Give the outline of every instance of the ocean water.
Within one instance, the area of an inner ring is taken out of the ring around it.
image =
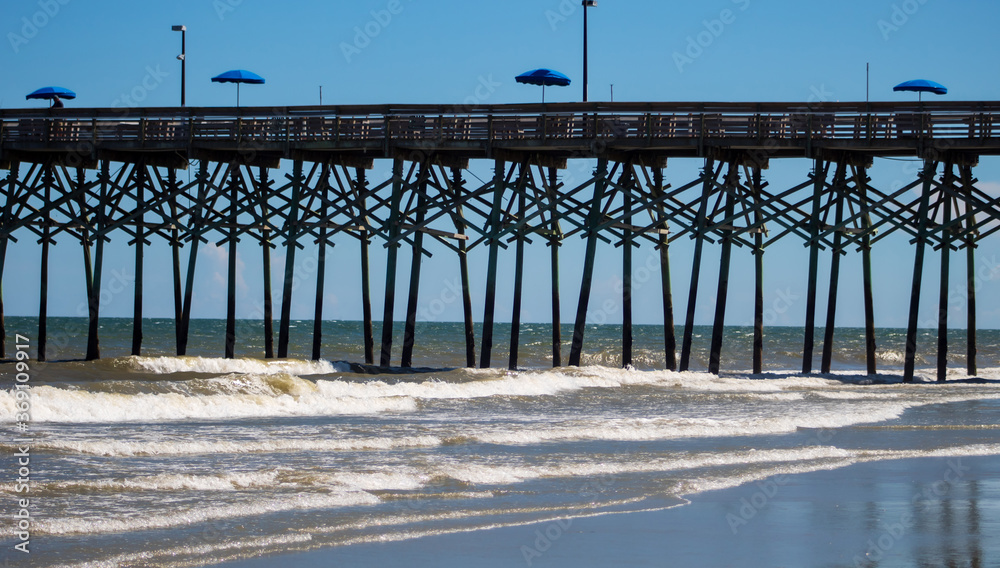
[[[31,566],[200,566],[267,553],[389,541],[557,519],[682,506],[691,495],[784,474],[838,468],[854,463],[910,457],[1000,455],[1000,337],[996,331],[979,332],[979,377],[967,379],[964,368],[964,332],[954,331],[948,383],[932,382],[934,334],[921,335],[918,383],[901,383],[902,330],[879,330],[879,376],[865,377],[862,330],[837,329],[833,374],[799,375],[802,329],[767,329],[764,375],[748,373],[752,329],[727,328],[722,377],[705,373],[710,327],[697,327],[693,372],[662,371],[662,329],[642,325],[635,330],[635,368],[620,369],[619,326],[588,328],[583,367],[551,369],[550,326],[530,323],[522,329],[520,369],[464,369],[464,338],[461,324],[418,324],[415,361],[423,373],[355,374],[350,364],[362,360],[360,323],[326,322],[322,361],[310,361],[312,322],[295,323],[291,359],[263,361],[260,322],[240,322],[237,360],[222,359],[224,321],[192,321],[191,356],[173,357],[173,324],[165,320],[146,320],[143,356],[130,356],[131,321],[106,319],[101,330],[103,360],[83,363],[84,320],[51,319],[48,363],[34,361],[34,318],[7,318],[9,357],[15,332],[29,338],[30,420],[19,433],[14,363],[1,364],[0,420],[6,432],[0,457],[4,510],[14,510],[19,499],[29,498]],[[30,482],[26,491],[17,491],[17,452],[30,447]],[[17,528],[7,521],[2,526],[6,558],[16,563]],[[507,326],[498,326],[494,365],[506,367]]]

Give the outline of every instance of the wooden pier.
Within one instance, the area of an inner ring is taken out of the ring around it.
[[[923,263],[928,246],[941,254],[938,379],[945,380],[950,252],[965,249],[969,300],[968,373],[975,375],[975,243],[1000,229],[1000,202],[977,188],[973,170],[981,156],[1000,154],[999,102],[924,103],[583,103],[467,107],[419,105],[244,108],[0,110],[0,195],[0,291],[8,243],[27,236],[41,243],[38,358],[45,359],[50,247],[60,235],[80,243],[84,252],[90,323],[86,359],[100,357],[98,330],[104,245],[112,236],[126,237],[135,251],[134,355],[142,350],[143,251],[156,237],[171,245],[177,353],[185,355],[199,245],[212,242],[229,250],[226,357],[234,356],[236,341],[236,250],[240,241],[256,241],[263,255],[265,356],[287,357],[296,250],[309,241],[319,244],[313,358],[321,357],[325,250],[337,239],[351,239],[360,246],[365,363],[393,364],[393,317],[399,248],[408,246],[412,253],[400,365],[410,366],[415,345],[421,262],[432,242],[454,252],[459,259],[468,366],[477,364],[467,257],[480,249],[488,258],[479,366],[490,366],[496,305],[498,256],[512,246],[515,266],[509,367],[517,366],[525,246],[540,242],[551,248],[553,365],[561,366],[560,243],[573,235],[587,240],[568,364],[580,365],[598,241],[622,248],[623,364],[631,363],[632,252],[644,245],[657,249],[661,270],[666,368],[688,370],[704,246],[718,244],[721,255],[709,368],[719,373],[733,246],[754,254],[755,309],[754,372],[763,370],[763,253],[782,237],[799,238],[810,251],[802,372],[813,372],[819,254],[826,251],[832,257],[821,372],[831,371],[840,260],[852,248],[862,255],[868,373],[876,373],[871,247],[897,231],[909,236],[915,252],[903,378],[913,380]],[[694,239],[694,257],[678,358],[670,274],[669,244],[680,238]],[[918,176],[902,188],[874,188],[868,175],[874,156],[919,158],[924,165]],[[388,248],[381,344],[373,336],[369,252],[374,243]],[[793,187],[770,188],[762,175],[773,159],[810,160],[812,173]],[[278,320],[277,351],[274,346],[270,252],[277,245],[287,249]],[[559,173],[571,160],[593,160],[593,176],[572,187],[559,182]],[[667,181],[669,158],[697,159],[704,165],[698,178]],[[493,177],[474,185],[466,174],[471,161],[490,161]],[[369,171],[377,159],[392,161],[391,177],[372,180]],[[191,182],[181,182],[177,170],[196,168]],[[273,176],[284,161],[291,173]]]

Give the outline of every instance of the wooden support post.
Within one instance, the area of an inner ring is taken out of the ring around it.
[[[3,300],[3,278],[5,265],[7,246],[9,238],[7,223],[11,222],[11,214],[19,172],[19,162],[12,162],[9,167],[8,187],[7,194],[3,207],[2,216],[0,220],[0,263],[0,359],[6,358],[6,339],[5,314]]]
[[[661,288],[663,315],[665,360],[665,368],[672,371],[677,370],[676,341],[672,297],[671,276],[669,254],[669,236],[661,232],[658,236],[658,244],[661,273]],[[663,181],[663,172],[661,168],[654,168],[654,186],[653,190],[655,198],[661,196],[664,190]],[[662,205],[657,205],[658,219],[661,223],[660,229],[668,230],[668,219]]]
[[[947,332],[948,326],[949,280],[950,258],[952,235],[951,229],[944,228],[941,237],[942,244],[941,248],[938,329],[937,377],[937,381],[944,382],[947,378],[947,363],[948,341]],[[947,194],[946,188],[951,188],[954,180],[952,163],[948,163],[945,167],[943,186],[939,193],[943,202],[943,217],[941,224],[946,225],[951,222],[952,212],[952,197]]]
[[[192,237],[186,274],[181,328],[177,351],[178,356],[185,356],[189,337],[190,318],[193,295],[193,289],[198,249],[202,238],[200,228],[204,203],[207,194],[208,176],[208,162],[202,159],[199,164],[198,183],[198,193],[192,216],[192,225],[195,229]]]
[[[323,314],[323,299],[325,288],[326,241],[327,235],[327,231],[326,227],[321,227],[318,242],[318,255],[316,289],[316,294],[314,308],[312,355],[312,360],[317,361],[321,358]],[[323,215],[325,215],[325,206]]]
[[[183,310],[183,293],[181,281],[180,249],[181,245],[179,233],[179,226],[180,220],[177,207],[177,196],[173,195],[169,200],[169,208],[173,222],[171,229],[171,237],[170,241],[171,247],[172,275],[174,299],[175,343],[179,347],[181,339],[181,325]],[[169,167],[168,174],[168,192],[173,193],[178,189],[177,170]]]
[[[482,340],[480,362],[480,368],[489,368],[491,364],[491,358],[493,334],[498,252],[500,236],[502,230],[500,219],[502,208],[502,200],[506,187],[504,178],[505,170],[505,162],[499,159],[495,161],[493,189],[494,193],[493,205],[491,211],[488,237],[489,241],[489,253],[488,260]]]
[[[598,230],[602,217],[602,204],[607,184],[608,166],[608,158],[600,155],[595,173],[594,192],[588,213],[587,230],[587,242],[583,273],[569,361],[569,366],[580,366],[587,315],[591,291],[598,236]]]
[[[908,322],[904,364],[904,382],[913,382],[915,367],[916,343],[920,294],[926,238],[930,194],[932,189],[933,179],[937,166],[937,162],[926,159],[922,176],[922,191],[919,203],[918,218],[918,232],[915,244],[916,246]]]
[[[145,164],[141,161],[133,165],[133,174],[135,179],[136,207],[139,212],[135,225],[135,274],[132,345],[131,352],[133,356],[141,355],[141,348],[143,332],[142,319],[144,259],[145,230],[144,221],[146,174],[147,173]]]
[[[872,280],[871,257],[871,220],[869,212],[869,204],[867,192],[867,183],[868,179],[866,169],[859,167],[856,171],[856,178],[862,202],[863,214],[861,219],[863,232],[862,239],[863,289],[865,316],[866,353],[867,375],[872,376],[877,374],[876,347],[874,315],[873,285]]]
[[[622,302],[623,312],[622,335],[622,368],[632,367],[633,359],[632,349],[633,345],[632,323],[632,267],[633,253],[632,249],[634,240],[632,231],[626,228],[623,232],[623,279]],[[629,227],[632,223],[632,193],[635,182],[632,170],[632,164],[626,164],[620,183],[623,193],[623,223]]]
[[[413,237],[409,288],[403,341],[401,366],[405,368],[412,368],[412,362],[415,334],[416,317],[419,298],[419,285],[423,252],[423,231],[416,231]],[[416,225],[421,226],[425,220],[427,184],[430,166],[424,161],[420,166],[418,177],[416,205]]]
[[[270,229],[265,226],[262,230],[261,238],[263,278],[263,312],[265,359],[270,359],[274,357],[274,342],[272,293],[271,248]],[[270,182],[268,178],[268,168],[261,166],[259,170],[260,204],[261,214],[264,219],[270,219],[271,214],[268,203],[270,192]]]
[[[294,270],[296,250],[298,246],[299,228],[299,213],[301,194],[304,184],[302,160],[294,160],[291,178],[291,199],[289,205],[289,213],[286,219],[286,256],[285,260],[281,311],[279,325],[278,358],[288,358],[288,352],[291,306],[294,283]]]
[[[54,182],[54,167],[50,162],[43,165],[43,194],[45,214],[42,220],[43,225],[41,243],[40,292],[38,330],[38,345],[37,360],[43,362],[47,360],[47,316],[49,248],[51,239],[50,234],[51,230],[50,225],[51,221],[49,207],[51,203],[51,189]]]
[[[724,335],[724,321],[727,302],[732,243],[732,229],[724,229],[722,234],[720,266],[715,313],[709,363],[709,372],[718,376],[720,371],[721,351]],[[739,191],[737,164],[730,162],[725,187],[725,193],[724,218],[729,219],[733,214],[736,198],[735,193]]]
[[[0,235],[0,359],[6,358],[6,330],[4,316],[3,289],[3,280],[8,240],[7,234],[5,232]],[[5,210],[4,215],[4,221],[9,218]],[[9,203],[11,199],[11,194],[8,194],[7,201]],[[6,231],[6,227],[0,227],[0,230]]]
[[[830,281],[828,293],[828,300],[821,366],[821,373],[830,373],[831,369],[839,280],[839,270],[841,258],[842,231],[836,230],[833,237],[833,248],[831,258]],[[833,185],[833,197],[836,201],[835,208],[835,225],[839,225],[843,219],[843,205],[846,180],[846,163],[842,162],[838,164]]]
[[[473,369],[476,365],[475,348],[475,337],[469,276],[467,245],[466,240],[460,239],[458,243],[458,252],[463,304],[463,315],[466,349],[466,366]],[[462,169],[452,167],[452,185],[455,193],[455,197],[459,204],[456,208],[456,214],[454,218],[456,226],[456,232],[461,235],[465,235],[466,225],[462,214],[461,195],[464,190],[464,183],[462,179]]]
[[[225,338],[225,358],[230,359],[235,358],[235,343],[236,289],[237,247],[238,240],[237,213],[239,197],[238,193],[239,187],[240,166],[234,162],[230,164],[230,175],[229,188],[230,192],[229,217],[228,262],[227,301],[227,320]]]
[[[365,220],[365,225],[361,233],[360,244],[362,288],[363,329],[365,363],[370,365],[374,363],[374,342],[372,310],[370,287],[370,272],[369,249],[371,233],[367,224],[368,213],[367,208],[367,198],[365,194],[367,185],[364,168],[356,168],[358,204],[360,217]]]
[[[380,362],[380,367],[389,367],[391,360],[391,352],[393,336],[394,306],[398,249],[400,245],[396,241],[388,244],[382,335]],[[403,188],[403,162],[401,158],[395,158],[393,166],[393,178],[390,214],[388,224],[388,234],[391,239],[395,239],[400,234],[399,208],[400,210]]]
[[[764,224],[760,208],[762,184],[760,167],[754,167],[752,174],[752,186],[755,214],[754,218],[756,230],[754,238],[755,289],[754,298],[754,332],[752,362],[754,374],[759,374],[763,372],[763,330],[764,322],[763,293],[763,266],[764,250],[763,246]]]
[[[967,220],[965,240],[966,252],[967,315],[967,375],[972,377],[977,375],[976,316],[976,289],[975,254],[977,231],[977,227],[974,214],[970,214]],[[973,186],[971,166],[963,165],[961,171],[963,189],[966,200],[966,211],[971,212],[973,205],[972,190]]]
[[[821,159],[817,159],[814,168],[814,187],[812,205],[812,214],[809,225],[810,234],[808,276],[805,321],[802,373],[807,374],[812,372],[815,329],[815,321],[818,269],[818,256],[819,252],[821,199],[827,173],[825,165]]]
[[[704,243],[704,236],[708,203],[715,182],[714,159],[708,156],[703,173],[703,188],[696,221],[695,234],[695,246],[687,305],[685,325],[682,343],[681,357],[679,371],[685,371],[689,370],[692,346],[694,321],[700,275],[701,261]]]
[[[317,241],[318,251],[315,302],[314,306],[312,356],[312,360],[318,361],[321,357],[323,314],[323,303],[325,291],[327,228],[325,224],[320,227]],[[320,193],[320,217],[324,219],[327,215],[328,204],[327,193],[329,189],[329,165],[325,164],[322,167],[322,173],[318,189]]]
[[[85,242],[84,247],[88,302],[88,339],[85,360],[95,360],[100,358],[99,337],[99,314],[101,283],[103,267],[103,257],[104,239],[103,235],[98,237],[95,246],[94,261],[92,265],[89,253],[89,244],[86,240],[90,236],[84,232]],[[98,210],[96,222],[99,229],[103,228],[105,223],[104,214],[107,196],[108,164],[106,160],[102,164]],[[85,198],[82,192],[82,188],[85,182],[83,169],[79,169],[78,174],[78,185],[81,189],[81,214],[83,211]]]
[[[552,322],[552,346],[553,368],[562,366],[561,355],[561,327],[559,277],[559,249],[561,245],[560,229],[558,219],[558,193],[557,189],[558,179],[558,169],[554,167],[549,167],[549,179],[548,190],[549,196],[551,227],[551,235],[549,239],[551,274],[551,300]]]
[[[519,332],[521,312],[523,277],[524,245],[524,233],[523,227],[516,232],[514,289],[513,294],[512,307],[511,334],[508,367],[511,371],[517,369],[519,346]],[[522,163],[520,172],[521,178],[518,182],[517,189],[518,206],[516,219],[519,224],[526,215],[526,205],[525,188],[527,176],[530,176],[530,165]]]

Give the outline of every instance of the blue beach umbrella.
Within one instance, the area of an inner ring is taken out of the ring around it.
[[[72,91],[62,87],[51,86],[38,89],[26,96],[26,100],[41,99],[52,101],[54,101],[57,97],[63,99],[75,99],[77,95]]]
[[[223,83],[237,83],[237,107],[240,107],[239,89],[241,84],[245,83],[252,84],[265,84],[265,79],[254,73],[244,70],[231,70],[210,79],[212,82]]]
[[[538,85],[542,86],[542,101],[544,104],[545,96],[545,87],[553,85],[558,86],[567,86],[572,82],[567,76],[559,72],[548,69],[542,68],[526,72],[515,77],[516,82],[525,84]]]
[[[943,95],[947,93],[947,88],[940,84],[932,81],[921,79],[903,82],[897,85],[893,88],[893,92],[907,91],[918,92],[918,100],[922,100],[922,92],[930,92],[939,95]]]

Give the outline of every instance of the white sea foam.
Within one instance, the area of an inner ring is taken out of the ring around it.
[[[618,462],[593,462],[574,460],[562,464],[543,466],[517,465],[497,465],[467,461],[441,466],[440,473],[469,484],[503,485],[517,483],[539,478],[570,477],[595,478],[603,476],[633,473],[667,472],[709,467],[736,466],[746,467],[751,465],[829,459],[849,459],[857,457],[856,451],[826,446],[776,450],[753,450],[723,454],[702,453],[666,458]]]
[[[223,492],[255,490],[301,490],[320,488],[333,488],[339,491],[370,491],[411,490],[418,489],[431,478],[428,474],[405,467],[397,467],[390,470],[344,471],[302,471],[287,469],[206,474],[175,473],[107,479],[93,479],[53,482],[38,482],[33,489],[39,494],[50,492],[70,492],[90,495],[105,492],[123,493],[156,491],[179,492],[190,491]]]
[[[262,440],[237,440],[227,439],[187,441],[160,441],[116,439],[95,439],[83,440],[49,439],[37,442],[33,447],[104,456],[159,456],[182,455],[303,452],[387,450],[418,447],[431,447],[440,445],[443,440],[434,436],[405,436],[401,437],[372,437],[355,439],[299,438],[279,437]]]
[[[166,508],[156,514],[141,512],[106,517],[93,515],[83,515],[71,517],[38,519],[35,524],[35,533],[41,535],[101,534],[166,528],[216,520],[258,516],[285,511],[344,507],[376,504],[380,500],[369,493],[361,491],[342,491],[317,494],[302,494],[282,495],[280,499],[254,499],[250,501],[217,505],[205,504],[195,507]]]
[[[350,372],[350,366],[341,362],[334,363],[326,360],[312,361],[289,359],[266,360],[245,358],[235,359],[196,357],[149,357],[133,356],[118,360],[130,367],[143,371],[158,374],[169,374],[181,372],[215,374],[236,373],[262,375],[273,374],[312,375]]]
[[[310,534],[291,534],[261,537],[222,543],[206,543],[200,538],[197,543],[158,550],[143,550],[142,552],[117,554],[106,558],[78,563],[57,565],[53,568],[116,568],[135,565],[145,566],[152,565],[168,568],[191,567],[202,566],[206,556],[222,553],[243,552],[234,554],[227,559],[233,560],[244,558],[247,550],[256,552],[273,549],[286,550],[293,545],[307,543],[313,539]],[[186,556],[192,556],[200,560],[178,560]]]
[[[124,394],[75,390],[50,386],[40,386],[32,389],[31,416],[34,422],[114,423],[123,422],[149,422],[191,419],[208,420],[292,416],[315,416],[413,411],[416,407],[415,400],[404,397],[361,398],[348,396],[332,396],[319,390],[308,392],[275,395],[272,389],[268,392],[233,394],[216,394],[193,396],[175,393],[146,393]],[[0,393],[0,422],[13,422],[15,417],[14,395],[10,392]]]

